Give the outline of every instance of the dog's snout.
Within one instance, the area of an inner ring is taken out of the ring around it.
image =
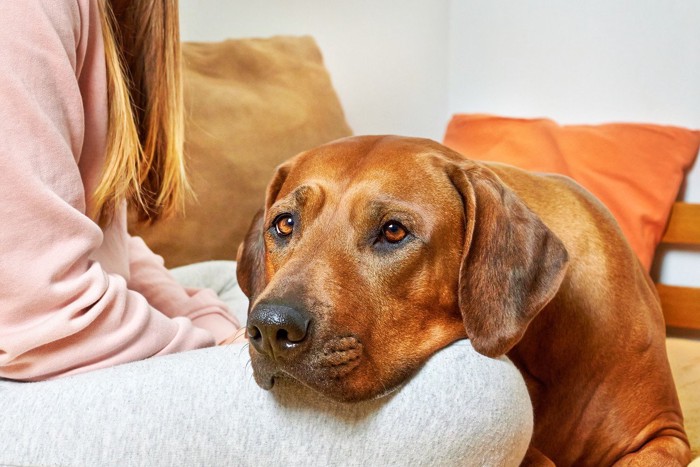
[[[276,358],[282,357],[290,351],[299,347],[306,340],[311,320],[306,313],[296,308],[284,305],[272,304],[259,304],[252,310],[248,319],[247,329],[251,343],[258,352],[266,354],[271,357]]]

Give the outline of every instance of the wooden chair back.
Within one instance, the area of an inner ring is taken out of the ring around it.
[[[657,283],[657,288],[665,318],[667,327],[687,329],[700,331],[700,287],[675,286]],[[660,243],[682,248],[700,249],[700,204],[695,204],[680,202],[676,202],[673,207],[666,230]]]

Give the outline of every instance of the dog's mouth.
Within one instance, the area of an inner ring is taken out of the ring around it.
[[[300,353],[292,359],[283,359],[275,360],[266,355],[261,354],[251,347],[251,358],[255,381],[262,389],[269,390],[274,387],[276,380],[283,378],[291,378],[312,389],[330,398],[340,400],[353,400],[358,399],[356,394],[358,386],[366,386],[367,380],[366,371],[362,371],[363,363],[366,359],[362,342],[355,336],[348,335],[338,337],[328,340],[317,346],[311,346],[307,351]]]

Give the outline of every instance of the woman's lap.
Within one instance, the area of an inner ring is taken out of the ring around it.
[[[245,345],[212,348],[166,356],[41,383],[19,383],[0,381],[0,464],[23,465],[277,465],[295,463],[306,465],[517,465],[529,443],[532,427],[532,409],[522,377],[508,359],[491,359],[477,354],[465,339],[437,353],[405,387],[386,398],[355,404],[334,403],[295,383],[280,381],[272,391],[263,391],[254,384]]]

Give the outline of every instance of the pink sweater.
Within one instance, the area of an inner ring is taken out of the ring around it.
[[[88,215],[92,193],[98,183],[104,158],[107,122],[106,72],[99,14],[96,0],[25,0],[21,1],[0,1],[0,218],[0,377],[22,380],[40,380],[210,345],[234,333],[238,325],[212,291],[183,289],[169,274],[161,259],[150,251],[141,239],[127,234],[125,209],[120,210],[111,225],[103,231]]]

